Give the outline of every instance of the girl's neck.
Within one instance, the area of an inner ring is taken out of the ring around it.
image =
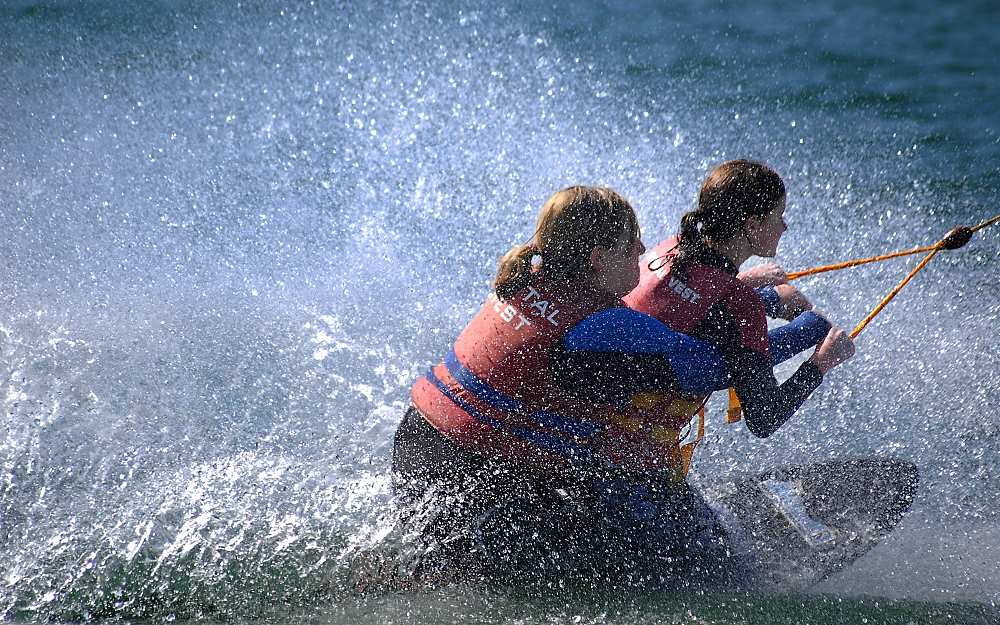
[[[744,238],[738,235],[726,242],[722,243],[717,243],[709,239],[704,240],[707,246],[725,257],[738,269],[752,255]]]

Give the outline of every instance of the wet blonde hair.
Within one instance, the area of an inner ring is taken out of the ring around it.
[[[569,284],[590,271],[590,253],[596,245],[610,250],[625,241],[629,244],[639,236],[639,226],[633,207],[620,195],[607,187],[573,186],[561,190],[550,197],[541,210],[533,238],[525,244],[514,247],[501,258],[494,283],[495,294],[502,300],[506,300],[530,284],[533,276],[532,260],[536,255],[541,257],[543,274],[548,282]]]

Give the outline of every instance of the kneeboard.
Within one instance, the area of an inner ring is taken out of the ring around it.
[[[804,589],[854,562],[893,530],[915,497],[919,475],[913,463],[888,457],[871,457],[778,468],[739,478],[703,493],[727,535],[727,549],[706,553],[719,567],[700,561],[710,577],[714,571],[722,575],[719,584],[733,583],[758,590],[793,591]],[[470,545],[455,552],[462,558],[444,558],[438,563],[435,554],[444,555],[438,546],[420,552],[415,566],[400,553],[372,551],[352,564],[350,576],[355,592],[366,593],[432,587],[480,577],[491,570],[482,550]],[[670,574],[628,576],[630,556],[623,552],[620,566],[605,567],[605,573],[619,571],[623,579],[603,578],[605,584],[617,582],[634,587],[648,578],[652,586],[671,585]],[[517,584],[509,571],[503,569],[506,581]],[[642,549],[657,549],[656,545],[635,546]],[[536,576],[548,579],[539,567]],[[562,560],[573,562],[569,551]]]
[[[752,566],[755,587],[789,590],[805,588],[848,565],[873,547],[896,526],[913,501],[918,483],[918,471],[912,463],[888,457],[871,457],[773,469],[738,480],[724,489],[711,505],[729,534],[732,545]]]

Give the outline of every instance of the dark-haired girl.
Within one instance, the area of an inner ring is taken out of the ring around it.
[[[726,161],[712,170],[701,187],[697,208],[683,215],[679,234],[660,243],[653,251],[654,260],[643,267],[639,286],[624,299],[629,306],[661,321],[674,330],[710,342],[721,351],[728,381],[740,400],[748,429],[757,436],[767,437],[783,425],[821,383],[825,373],[854,355],[854,343],[840,328],[832,327],[821,317],[809,311],[813,305],[785,280],[783,271],[771,264],[741,275],[738,268],[751,256],[774,257],[785,225],[786,193],[784,183],[775,171],[763,163],[745,160]],[[784,332],[816,336],[818,347],[789,379],[779,385],[773,374],[774,352],[781,349],[768,337],[767,316],[792,320]]]

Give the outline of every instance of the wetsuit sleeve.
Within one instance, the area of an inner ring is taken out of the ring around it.
[[[681,392],[691,394],[707,393],[723,384],[727,376],[721,352],[710,343],[674,331],[651,316],[626,308],[613,308],[590,315],[568,332],[562,343],[551,354],[552,371],[557,384],[571,394],[585,400],[609,404],[622,405],[638,392]]]
[[[817,345],[826,337],[831,325],[826,319],[812,311],[807,311],[802,313],[789,323],[769,331],[768,336],[772,358],[772,365],[776,365],[787,360],[796,354]]]
[[[780,296],[772,285],[760,288],[755,290],[760,296],[764,304],[766,316],[772,318],[778,318],[781,306]]]
[[[779,385],[773,374],[773,366],[763,302],[750,288],[733,291],[728,298],[712,307],[696,334],[716,344],[722,352],[730,380],[741,402],[747,427],[755,436],[768,437],[788,420],[822,381],[822,373],[810,362],[803,363],[789,379]]]
[[[768,436],[787,420],[822,380],[822,374],[809,362],[781,386],[777,384],[767,357],[751,349],[732,349],[729,358],[711,342],[676,332],[649,315],[625,308],[613,308],[590,315],[568,332],[563,342],[551,354],[552,371],[557,384],[571,394],[582,399],[599,403],[622,405],[637,393],[679,391],[686,394],[699,395],[734,386],[743,403],[748,426],[757,436]],[[822,340],[829,326],[821,316],[808,312],[772,332],[775,362],[780,362]]]
[[[747,427],[754,435],[764,438],[770,436],[786,422],[822,382],[824,376],[812,362],[804,362],[791,377],[779,385],[773,374],[770,362],[761,354],[747,350],[729,360],[733,386],[741,402]]]

